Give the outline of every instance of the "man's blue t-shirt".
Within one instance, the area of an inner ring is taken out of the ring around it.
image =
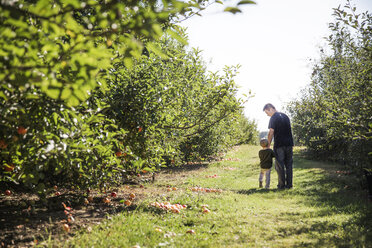
[[[274,129],[274,148],[286,146],[293,146],[293,140],[290,122],[288,116],[283,113],[279,112],[276,112],[271,116],[269,124],[269,130],[270,128]]]

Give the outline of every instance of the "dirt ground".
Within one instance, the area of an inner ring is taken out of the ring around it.
[[[31,247],[37,244],[42,244],[43,241],[49,238],[53,239],[67,239],[73,236],[78,230],[87,230],[107,219],[113,214],[128,211],[132,211],[136,208],[136,204],[149,197],[154,197],[166,193],[166,186],[172,182],[176,183],[181,178],[185,178],[191,173],[195,172],[200,173],[204,168],[208,166],[207,163],[202,164],[198,163],[190,163],[184,166],[166,169],[156,174],[155,179],[158,186],[154,187],[152,175],[143,175],[135,181],[130,184],[125,184],[118,188],[107,190],[108,192],[90,191],[89,194],[63,189],[58,189],[61,195],[52,195],[47,198],[47,202],[40,200],[36,195],[25,193],[17,193],[16,189],[10,196],[4,194],[5,190],[1,186],[0,203],[0,247]],[[136,194],[130,206],[125,206],[124,201],[130,199],[130,193]],[[114,190],[117,194],[115,198],[111,194]]]

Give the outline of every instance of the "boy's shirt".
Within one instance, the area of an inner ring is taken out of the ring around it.
[[[260,165],[261,168],[266,169],[270,169],[272,166],[273,162],[272,158],[276,157],[272,149],[263,149],[259,151]]]

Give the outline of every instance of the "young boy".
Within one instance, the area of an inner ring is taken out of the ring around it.
[[[259,177],[259,187],[262,188],[263,186],[263,178],[265,174],[266,179],[266,183],[265,188],[269,190],[270,184],[270,176],[271,168],[273,163],[273,159],[275,156],[273,150],[268,147],[268,140],[266,139],[260,139],[260,144],[263,149],[262,148],[259,152],[260,164],[261,169]]]

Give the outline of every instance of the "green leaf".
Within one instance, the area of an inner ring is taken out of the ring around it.
[[[250,4],[257,4],[253,1],[247,0],[243,0],[241,1],[236,5]]]
[[[141,169],[148,172],[152,172],[154,169],[149,167],[145,167]]]
[[[163,33],[161,26],[158,24],[153,24],[152,27],[152,31],[155,32],[158,37],[160,37],[164,34]]]
[[[62,91],[61,98],[62,100],[66,99],[71,96],[71,89],[66,87],[66,89],[65,87]]]
[[[60,88],[54,88],[51,87],[46,90],[46,94],[50,97],[54,99],[57,99],[60,94],[61,90]]]
[[[170,36],[178,41],[182,44],[185,45],[187,45],[187,41],[178,33],[170,29],[168,29],[167,32]]]
[[[128,57],[127,57],[125,58],[124,59],[124,65],[128,68],[132,68],[133,66],[133,62],[132,58]]]
[[[74,95],[71,95],[71,96],[67,98],[67,105],[71,107],[76,106],[80,104],[80,100]]]
[[[157,55],[164,59],[167,59],[168,57],[155,43],[151,42],[147,44],[147,48],[151,51],[155,53]]]
[[[48,0],[39,0],[36,5],[32,10],[36,13],[41,15],[48,11],[50,8],[50,1]]]
[[[234,7],[228,7],[223,10],[226,12],[230,12],[234,14],[243,12],[238,8]]]
[[[74,0],[65,0],[62,2],[66,5],[70,5],[74,7],[75,8],[79,8],[80,6],[80,1]]]
[[[39,99],[40,97],[40,95],[34,94],[26,94],[26,99]]]
[[[6,102],[7,98],[3,91],[0,91],[0,98],[3,98]]]
[[[57,113],[55,112],[54,111],[52,115],[55,125],[59,124],[58,123],[58,117],[59,117]]]

